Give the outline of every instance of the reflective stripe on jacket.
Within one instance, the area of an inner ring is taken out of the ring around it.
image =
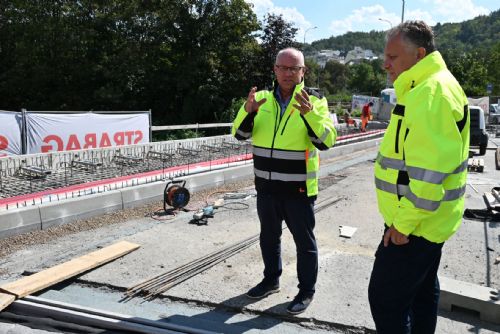
[[[232,133],[239,141],[252,138],[255,181],[257,192],[278,193],[289,196],[316,196],[318,192],[319,150],[327,150],[333,146],[337,135],[333,123],[330,118],[326,99],[313,90],[305,88],[309,95],[313,107],[312,111],[303,116],[292,106],[299,103],[294,98],[295,93],[300,91],[305,86],[301,83],[296,86],[290,102],[282,117],[280,111],[280,107],[273,90],[264,90],[256,93],[256,100],[267,99],[257,112],[249,114],[244,110],[244,105],[240,108],[233,125]]]
[[[467,99],[460,85],[448,70],[439,52],[435,51],[425,57],[411,68],[401,74],[394,83],[398,103],[394,109],[375,164],[375,182],[379,209],[387,225],[394,225],[398,231],[406,235],[412,234],[437,243],[445,242],[458,228],[462,219],[469,147],[469,124]]]

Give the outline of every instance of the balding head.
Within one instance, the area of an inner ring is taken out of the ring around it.
[[[304,65],[304,56],[302,52],[294,48],[290,47],[286,48],[279,51],[276,57],[275,64],[280,64],[280,60],[283,58],[295,58],[297,61],[297,66],[299,66],[303,67]]]
[[[303,80],[305,72],[304,59],[302,52],[294,48],[287,48],[278,52],[274,68],[276,79],[279,85],[282,96],[286,97],[291,95],[296,85],[300,83]]]

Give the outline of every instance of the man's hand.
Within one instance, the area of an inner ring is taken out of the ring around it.
[[[312,103],[309,100],[309,96],[306,91],[303,88],[300,93],[301,94],[297,93],[295,95],[295,100],[300,104],[294,104],[293,106],[300,111],[301,114],[304,115],[311,111],[312,111],[313,107]]]
[[[245,111],[248,113],[256,112],[261,105],[265,103],[267,99],[262,99],[258,101],[255,100],[255,96],[257,89],[257,87],[252,87],[248,95],[247,100],[245,104]]]
[[[406,244],[410,241],[409,240],[407,236],[401,233],[393,226],[392,226],[385,232],[383,240],[385,248],[389,245],[389,241],[396,245],[402,245]]]

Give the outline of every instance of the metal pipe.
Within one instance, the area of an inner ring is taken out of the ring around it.
[[[22,299],[14,301],[9,307],[9,311],[22,315],[27,315],[31,317],[46,317],[60,321],[107,329],[129,331],[136,333],[169,334],[183,333],[198,334],[215,334],[215,332],[179,325],[111,312],[90,308],[72,304],[49,300],[37,297],[27,296]]]

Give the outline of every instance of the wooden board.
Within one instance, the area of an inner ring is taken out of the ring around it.
[[[13,295],[5,293],[1,293],[0,291],[0,310],[2,310],[8,306],[13,302],[15,301],[16,297]]]
[[[105,263],[113,260],[139,248],[139,245],[125,241],[121,241],[112,245],[90,253],[80,257],[44,270],[37,273],[7,284],[0,286],[0,291],[6,292],[11,294],[18,298],[20,298],[44,289],[50,286],[99,266]],[[0,311],[11,303],[4,305],[1,303]]]

